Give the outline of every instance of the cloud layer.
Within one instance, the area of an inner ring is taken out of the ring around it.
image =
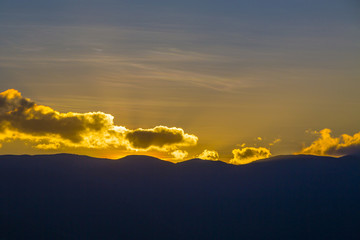
[[[181,148],[197,145],[198,139],[196,135],[186,133],[182,128],[175,127],[159,126],[152,128],[127,129],[123,126],[114,125],[114,119],[112,115],[101,112],[75,113],[73,112],[61,113],[47,106],[39,105],[27,98],[23,97],[19,91],[11,89],[0,93],[0,149],[4,142],[21,141],[35,148],[42,149],[82,148],[93,149],[121,149],[133,151],[150,151],[155,150],[169,153],[176,160],[184,160],[189,154]],[[331,130],[326,128],[315,133],[320,136],[308,146],[303,148],[299,154],[306,154],[336,156],[341,156],[349,154],[360,153],[360,132],[353,135],[343,134],[338,137],[331,137]],[[233,158],[228,162],[232,164],[246,164],[261,159],[270,157],[271,153],[268,148],[260,147],[246,147],[244,143],[240,148],[232,150]],[[206,150],[196,157],[200,159],[218,161],[219,157],[218,151]],[[268,145],[272,146],[281,140],[277,139]]]
[[[343,134],[339,137],[332,137],[330,129],[325,128],[324,130],[313,132],[320,137],[310,144],[310,146],[303,148],[300,154],[310,154],[314,155],[333,156],[341,156],[351,154],[360,153],[360,132],[356,133],[352,136],[347,134]]]
[[[166,151],[172,151],[182,147],[193,146],[197,144],[198,138],[194,135],[185,133],[183,129],[174,127],[158,126],[148,129],[141,128],[133,130],[127,129],[126,127],[114,125],[113,116],[102,112],[76,113],[71,112],[63,113],[56,111],[49,107],[37,104],[29,99],[23,97],[19,91],[12,89],[0,93],[0,143],[21,140],[31,144],[36,148],[45,149],[58,149],[63,147],[80,148],[122,148],[130,150],[145,151],[151,150]]]
[[[229,163],[238,165],[251,163],[252,162],[258,160],[267,158],[271,156],[271,153],[269,149],[262,147],[244,147],[240,149],[235,149],[232,151],[233,155],[233,157],[230,161]]]

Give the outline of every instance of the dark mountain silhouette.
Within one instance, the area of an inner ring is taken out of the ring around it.
[[[300,239],[360,239],[360,156],[349,156],[338,158],[307,156],[280,156],[242,166],[229,165],[221,162],[204,161],[196,159],[176,164],[145,156],[129,156],[116,161],[66,154],[57,155],[21,156],[0,156],[0,239]]]

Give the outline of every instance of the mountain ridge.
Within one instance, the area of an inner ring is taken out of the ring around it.
[[[202,162],[213,163],[222,163],[239,166],[251,164],[257,164],[265,162],[282,161],[287,160],[287,161],[291,160],[304,159],[319,159],[328,160],[341,159],[356,158],[360,158],[360,155],[347,155],[340,157],[323,156],[313,155],[300,154],[294,155],[278,155],[263,159],[260,159],[247,164],[242,164],[238,165],[219,160],[215,161],[211,160],[207,160],[198,158],[194,158],[183,161],[176,163],[166,160],[151,156],[147,155],[129,155],[116,159],[111,159],[103,157],[94,157],[86,155],[82,155],[66,153],[57,153],[55,154],[37,154],[33,155],[29,154],[24,154],[20,155],[14,154],[8,154],[0,155],[0,159],[3,158],[10,157],[21,158],[19,157],[34,158],[57,157],[64,157],[64,159],[71,158],[76,158],[98,160],[123,161],[145,161],[143,160],[152,161],[161,161],[174,164],[188,164],[192,162],[197,164]]]
[[[237,166],[220,162],[196,160],[175,164],[150,157],[138,156],[127,156],[124,161],[92,158],[85,156],[65,154],[58,155],[14,156],[6,155],[0,156],[0,239],[180,239],[292,239],[296,240],[313,239],[358,239],[360,222],[360,162],[358,157],[330,158],[311,156],[293,156],[291,160],[283,156],[267,161]]]

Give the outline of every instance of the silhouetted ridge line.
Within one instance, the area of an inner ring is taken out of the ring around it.
[[[357,240],[360,235],[360,160],[354,157],[332,158],[313,156],[281,156],[252,164],[236,166],[219,162],[205,161],[197,159],[177,164],[169,163],[149,156],[128,156],[119,160],[108,160],[68,154],[21,156],[0,156],[0,239],[167,239],[207,239],[250,239],[254,240],[271,239],[291,239],[295,240],[314,239],[338,239]]]

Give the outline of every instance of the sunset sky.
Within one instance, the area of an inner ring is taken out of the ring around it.
[[[240,164],[275,155],[303,153],[308,154],[339,156],[360,151],[360,3],[355,0],[304,0],[188,1],[139,1],[83,0],[41,1],[0,0],[0,154],[44,154],[64,152],[116,159],[131,154],[144,154],[175,161],[198,157]]]

